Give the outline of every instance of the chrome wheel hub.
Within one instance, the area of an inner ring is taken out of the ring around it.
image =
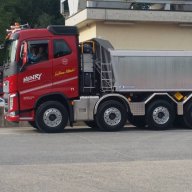
[[[155,110],[153,112],[153,119],[155,122],[156,123],[162,125],[168,122],[170,117],[170,115],[168,109],[162,106],[155,108]]]
[[[57,127],[62,121],[62,115],[60,111],[58,109],[54,108],[51,108],[45,111],[43,116],[43,120],[46,125],[50,127]]]
[[[104,113],[104,120],[106,124],[111,126],[115,126],[119,124],[121,120],[121,111],[120,113],[119,109],[112,107],[110,108],[108,108]]]

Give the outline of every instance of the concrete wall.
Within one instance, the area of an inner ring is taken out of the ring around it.
[[[79,29],[79,34],[80,32],[79,38],[80,42],[82,42],[96,37],[97,36],[96,31],[96,23],[91,23],[93,24],[90,24],[85,27]]]
[[[103,38],[109,40],[116,49],[150,50],[192,50],[192,27],[182,27],[177,24],[159,23],[131,23],[127,24],[121,23],[117,23],[115,24],[111,22],[99,22],[92,24],[80,29],[80,41],[84,41],[92,38],[97,37]]]

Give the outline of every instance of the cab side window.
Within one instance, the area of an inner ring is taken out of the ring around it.
[[[49,56],[48,55],[48,40],[40,40],[38,41],[29,41],[28,44],[28,63],[37,63],[48,60]]]
[[[56,58],[63,57],[63,56],[71,54],[72,51],[71,50],[67,43],[62,39],[58,39],[60,40],[54,40],[53,45],[54,43],[54,58]]]

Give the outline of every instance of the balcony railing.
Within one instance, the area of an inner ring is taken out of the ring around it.
[[[179,12],[192,12],[192,0],[60,0],[61,2],[61,14],[63,14],[66,18],[76,14],[77,13],[82,10],[87,9],[93,8],[94,9],[108,9],[131,10],[135,10],[148,11],[146,10],[154,11],[158,11]]]
[[[99,8],[116,9],[120,9],[139,10],[149,10],[168,11],[179,11],[186,12],[184,11],[191,12],[192,10],[192,1],[190,0],[102,0],[87,0],[87,4],[86,7],[89,8]]]

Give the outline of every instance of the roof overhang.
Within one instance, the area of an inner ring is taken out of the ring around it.
[[[192,16],[191,12],[186,12],[166,11],[146,11],[130,10],[110,9],[103,9],[87,8],[66,19],[66,25],[71,26],[76,26],[79,28],[83,27],[93,22],[101,21],[106,22],[119,22],[123,23],[140,22],[163,22],[172,23],[187,24],[192,25]]]

